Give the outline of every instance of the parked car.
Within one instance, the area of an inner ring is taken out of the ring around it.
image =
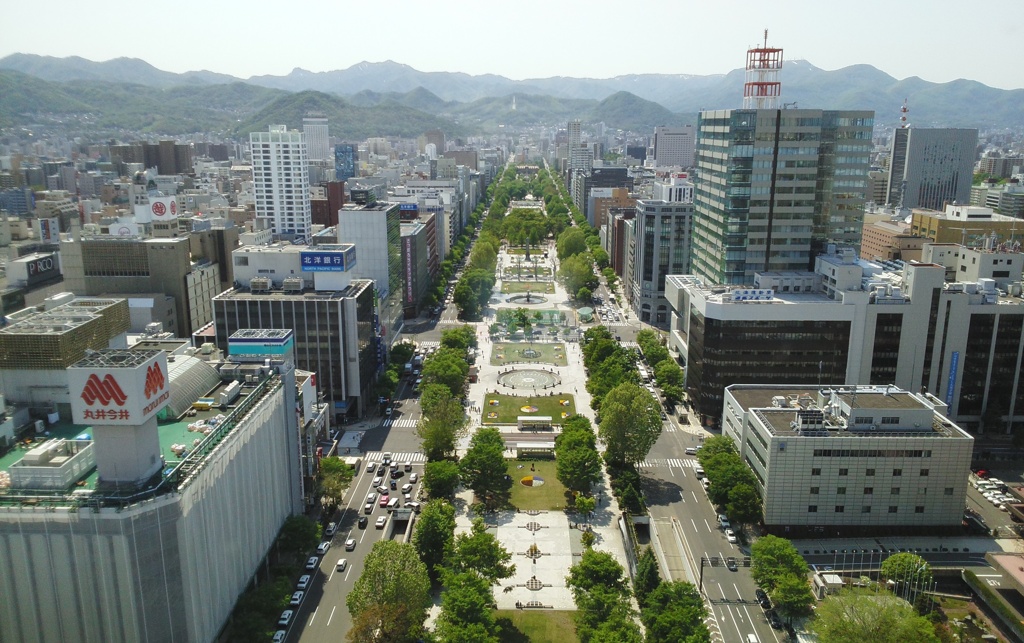
[[[297,584],[297,589],[304,590],[308,588],[311,579],[311,575],[306,574],[301,576],[300,576],[299,580]]]
[[[766,593],[762,589],[758,588],[755,593],[756,599],[762,608],[766,610],[771,608],[771,604],[769,599]]]
[[[289,605],[293,606],[297,606],[301,605],[304,595],[304,591],[297,591],[293,593],[289,602]]]
[[[783,623],[777,612],[774,610],[769,610],[766,614],[769,623],[772,628],[778,630],[783,628]]]
[[[330,541],[323,541],[317,548],[317,553],[321,555],[326,554],[330,547]]]
[[[733,543],[738,543],[738,539],[735,533],[732,529],[726,529],[725,534],[728,542]]]
[[[284,627],[288,626],[294,614],[294,610],[285,610],[281,615],[278,622],[278,625]]]
[[[319,563],[319,559],[314,556],[309,558],[308,559],[304,569],[310,570],[314,570],[318,567]]]
[[[327,537],[332,537],[336,534],[337,526],[335,522],[329,522],[323,534]]]

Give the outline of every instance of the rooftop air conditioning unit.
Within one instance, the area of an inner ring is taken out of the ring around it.
[[[270,291],[272,282],[268,277],[255,277],[250,280],[250,290],[255,292]]]
[[[305,281],[301,278],[285,278],[283,281],[283,290],[290,292],[300,292],[304,289]]]

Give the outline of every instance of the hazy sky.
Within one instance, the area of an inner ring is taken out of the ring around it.
[[[783,47],[786,60],[801,59],[828,70],[867,62],[899,79],[915,75],[936,83],[965,77],[998,88],[1024,88],[1024,4],[1019,0],[993,0],[980,4],[956,0],[718,0],[492,0],[374,1],[327,0],[295,2],[217,0],[157,2],[54,0],[41,3],[4,1],[0,57],[16,52],[106,60],[122,56],[141,58],[161,69],[177,72],[205,69],[245,78],[254,75],[285,75],[298,66],[311,71],[341,70],[359,62],[393,60],[423,71],[458,71],[474,74],[495,73],[514,79],[561,76],[605,78],[630,73],[719,74],[744,66],[746,47],[761,41],[764,28],[769,30],[769,45]]]

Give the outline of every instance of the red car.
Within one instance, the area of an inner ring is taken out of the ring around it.
[[[389,499],[389,495],[386,495],[382,494],[379,501],[379,507],[383,508],[387,506]]]

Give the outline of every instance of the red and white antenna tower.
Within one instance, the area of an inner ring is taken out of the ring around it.
[[[743,109],[778,109],[781,87],[779,76],[783,61],[781,48],[770,48],[767,44],[767,28],[764,32],[764,42],[763,46],[748,49],[746,62],[746,81],[744,85],[744,92]]]
[[[909,100],[905,99],[903,104],[900,109],[901,114],[899,119],[900,123],[900,129],[905,129],[910,127],[907,114],[909,113],[908,101]]]

